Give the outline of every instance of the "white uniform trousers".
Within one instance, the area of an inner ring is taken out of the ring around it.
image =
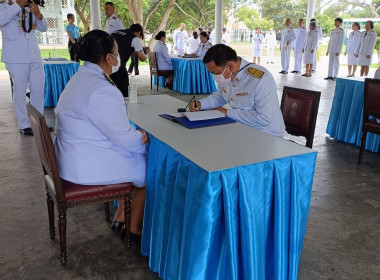
[[[317,46],[315,53],[313,62],[313,66],[312,71],[316,71],[317,67],[317,58],[318,48]]]
[[[303,55],[302,50],[303,49],[299,50],[294,49],[294,56],[295,62],[294,67],[294,71],[296,71],[300,72],[302,69],[302,61]]]
[[[273,62],[274,56],[275,47],[274,46],[271,46],[267,47],[267,56],[268,62]]]
[[[330,53],[329,56],[329,62],[328,77],[336,78],[338,76],[339,68],[339,59],[340,55],[338,56],[336,56],[336,53]]]
[[[281,61],[282,71],[288,72],[291,48],[290,46],[286,47],[281,47]]]
[[[30,96],[30,100],[32,105],[42,114],[44,113],[44,96],[45,74],[42,62],[36,63],[6,63],[6,67],[12,79],[13,83],[13,104],[15,113],[19,128],[22,129],[30,127],[29,119],[28,118],[26,108],[26,92],[29,82]]]
[[[177,49],[176,52],[178,56],[183,56],[185,53],[184,49]]]

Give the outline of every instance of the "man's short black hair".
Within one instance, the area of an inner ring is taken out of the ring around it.
[[[105,5],[109,5],[115,8],[115,6],[113,2],[106,2]]]
[[[338,17],[338,18],[335,19],[335,21],[337,21],[341,23],[343,23],[343,19]]]
[[[74,14],[70,13],[67,14],[67,18],[68,20],[73,17],[74,17]]]
[[[222,44],[217,44],[213,46],[212,46],[206,53],[203,59],[204,64],[214,61],[215,65],[220,67],[224,67],[229,61],[237,61],[238,59],[236,51],[230,47],[226,45]]]

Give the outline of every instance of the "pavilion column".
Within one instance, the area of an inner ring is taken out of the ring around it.
[[[223,19],[223,0],[216,0],[215,15],[215,35],[216,43],[221,43],[222,37]]]
[[[305,27],[308,28],[308,25],[311,19],[314,18],[315,6],[315,0],[308,0],[307,15],[307,21],[305,23]]]
[[[98,0],[90,0],[91,21],[91,30],[97,29],[101,29],[101,25],[100,8],[100,1]]]

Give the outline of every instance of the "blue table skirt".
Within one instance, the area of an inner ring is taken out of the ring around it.
[[[297,279],[298,269],[307,222],[316,158],[316,153],[307,154],[214,172],[205,171],[162,142],[151,136],[147,173],[147,188],[141,253],[150,257],[149,267],[164,280],[213,279],[245,280],[266,279]]]
[[[364,92],[364,82],[346,79],[337,79],[335,93],[326,132],[333,138],[344,142],[354,144],[357,146],[361,145],[363,114]],[[380,136],[368,132],[366,142],[365,149],[374,152],[380,152]]]
[[[46,64],[44,62],[45,78],[44,106],[50,106],[54,107],[57,105],[59,97],[68,82],[74,74],[78,71],[79,67],[79,63]]]
[[[202,60],[198,59],[188,59],[172,58],[174,73],[173,86],[173,90],[181,93],[188,94],[199,94],[212,93],[217,91],[216,84],[212,75],[207,69]],[[159,77],[159,86],[163,86],[163,77]],[[157,85],[156,77],[154,77],[154,84]]]

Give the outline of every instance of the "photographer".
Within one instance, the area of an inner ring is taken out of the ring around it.
[[[38,5],[33,0],[28,5],[28,0],[18,0],[14,2],[11,0],[6,0],[0,4],[0,29],[2,33],[2,57],[1,61],[4,62],[13,82],[13,104],[20,132],[25,135],[33,135],[29,122],[26,109],[25,98],[26,91],[28,84],[31,92],[31,102],[43,115],[44,109],[44,92],[45,76],[40,53],[35,34],[36,29],[42,32],[47,31],[47,24],[46,20],[41,13]],[[25,24],[26,30],[29,30],[29,18],[32,17],[32,24],[30,33],[25,32],[22,23],[22,8],[25,7]]]

